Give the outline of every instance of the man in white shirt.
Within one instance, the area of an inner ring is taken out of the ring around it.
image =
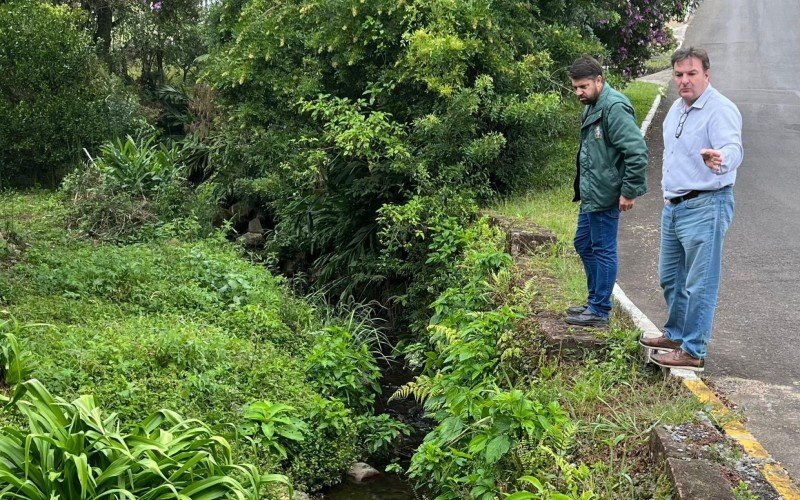
[[[710,85],[708,55],[704,50],[691,47],[677,50],[672,57],[674,78],[680,97],[668,111],[663,127],[664,147],[662,173],[662,187],[665,203],[662,213],[659,277],[667,305],[668,316],[662,337],[642,338],[639,343],[649,348],[670,351],[663,354],[651,354],[652,361],[661,366],[699,371],[703,370],[717,302],[721,271],[721,260],[724,237],[734,215],[733,187],[743,156],[741,136],[742,118],[737,107]]]

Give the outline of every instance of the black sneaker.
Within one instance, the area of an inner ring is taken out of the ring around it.
[[[582,313],[575,316],[568,316],[565,321],[569,324],[572,325],[588,327],[604,327],[609,325],[609,318],[604,318],[593,313],[588,308]]]
[[[566,313],[567,311],[567,316],[576,316],[581,314],[585,311],[588,306],[584,305],[580,305],[582,306],[572,306],[568,308],[567,307]]]

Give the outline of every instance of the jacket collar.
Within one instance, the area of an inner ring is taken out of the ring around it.
[[[597,120],[596,115],[601,114],[608,98],[612,91],[612,88],[608,82],[604,81],[603,87],[597,100],[594,105],[586,105],[583,113],[582,122],[582,126],[587,123],[592,123]]]
[[[611,93],[612,89],[611,85],[606,81],[604,81],[603,86],[597,101],[592,107],[595,109],[600,109],[604,107],[608,98],[609,94]]]

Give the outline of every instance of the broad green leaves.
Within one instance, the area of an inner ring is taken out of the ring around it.
[[[115,415],[104,417],[91,396],[83,396],[70,403],[52,397],[38,380],[33,379],[18,385],[7,407],[14,406],[28,419],[28,432],[7,427],[0,430],[0,495],[6,498],[22,498],[30,500],[116,498],[143,499],[169,498],[194,499],[232,498],[244,500],[261,498],[259,493],[265,483],[281,483],[291,491],[291,486],[285,476],[276,475],[262,476],[254,466],[234,463],[229,443],[197,420],[185,419],[176,413],[165,410],[155,413],[128,431],[122,431]]]
[[[27,379],[31,375],[30,357],[30,353],[21,348],[17,335],[22,327],[14,317],[7,319],[0,319],[0,351],[0,382],[11,387]]]
[[[286,445],[293,441],[298,442],[303,441],[308,430],[307,424],[295,416],[297,410],[290,406],[282,404],[273,404],[266,401],[261,401],[250,404],[245,410],[244,417],[248,422],[239,426],[239,432],[259,443],[268,452],[278,453],[282,459],[287,459]]]
[[[345,329],[337,326],[329,326],[317,334],[313,347],[306,361],[309,380],[325,396],[342,400],[351,408],[363,410],[371,408],[380,389],[378,383],[380,372],[374,357],[365,344],[355,339],[351,333]]]

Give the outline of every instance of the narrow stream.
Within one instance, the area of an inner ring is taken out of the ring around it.
[[[402,477],[394,474],[385,474],[361,484],[356,484],[350,481],[346,481],[332,488],[325,493],[323,498],[326,500],[413,500],[420,497],[415,496],[414,488]]]
[[[413,398],[388,402],[389,398],[400,387],[414,377],[413,373],[402,367],[402,362],[389,366],[382,366],[382,377],[380,383],[383,392],[378,398],[375,409],[376,413],[386,413],[412,427],[412,434],[399,440],[396,446],[395,455],[402,467],[407,469],[411,457],[425,436],[433,427],[431,422],[424,418],[424,410]],[[322,492],[321,498],[328,500],[413,500],[422,498],[403,475],[383,473],[359,485],[348,479],[341,483]],[[373,467],[382,471],[386,464],[380,463],[371,463]]]

